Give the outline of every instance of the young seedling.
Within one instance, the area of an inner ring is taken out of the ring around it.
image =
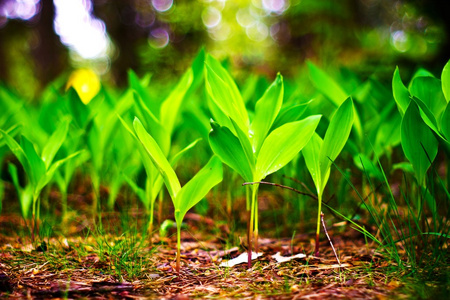
[[[267,176],[279,170],[292,160],[308,142],[312,136],[320,120],[321,115],[314,115],[299,121],[286,123],[270,131],[282,105],[284,91],[282,75],[278,74],[275,80],[256,104],[254,117],[251,123],[240,93],[231,77],[218,61],[208,55],[206,63],[206,85],[208,93],[212,100],[212,111],[218,122],[211,121],[212,130],[209,135],[210,146],[215,154],[226,164],[238,173],[246,182],[259,182]],[[258,251],[258,209],[257,194],[259,185],[254,183],[251,187],[251,198],[248,240],[248,266],[251,267],[252,248],[253,236],[255,240],[255,250]]]
[[[315,251],[315,255],[319,256],[319,243],[321,211],[323,192],[328,181],[330,173],[331,164],[337,157],[343,148],[350,134],[353,123],[353,103],[350,97],[343,102],[334,115],[325,134],[323,141],[318,134],[314,134],[310,141],[303,149],[303,153],[308,170],[312,177],[315,185],[318,197],[318,212],[316,238]]]
[[[17,143],[9,134],[2,130],[0,131],[6,143],[12,152],[17,158],[22,165],[28,177],[30,188],[26,187],[23,191],[22,196],[28,197],[21,200],[22,211],[27,218],[30,206],[32,205],[31,236],[33,243],[35,239],[35,234],[38,229],[39,216],[38,213],[38,199],[42,190],[52,179],[57,169],[63,164],[81,152],[76,152],[60,160],[53,162],[55,156],[65,139],[69,128],[70,120],[66,118],[61,123],[54,133],[50,136],[43,150],[41,156],[38,155],[34,146],[25,136],[21,136],[21,144]],[[10,167],[15,184],[17,189],[17,173],[14,167]],[[29,198],[33,199],[31,202]]]
[[[177,227],[177,245],[176,268],[178,274],[180,270],[181,227],[184,216],[187,212],[202,199],[206,196],[209,191],[216,185],[222,181],[223,172],[221,163],[219,158],[213,156],[205,166],[187,183],[182,188],[174,170],[158,145],[151,135],[147,132],[138,118],[135,118],[133,125],[137,136],[145,149],[147,154],[151,161],[161,174],[167,189],[171,197],[175,210],[174,214]]]

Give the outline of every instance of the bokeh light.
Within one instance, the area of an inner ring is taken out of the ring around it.
[[[54,23],[55,32],[60,36],[61,41],[78,55],[85,59],[100,59],[108,57],[108,52],[110,48],[110,42],[107,35],[104,22],[92,16],[92,5],[91,1],[75,0],[68,1],[62,0],[54,0],[56,12]]]
[[[6,0],[3,4],[0,9],[0,15],[10,19],[17,19],[28,20],[35,16],[39,10],[39,0]]]
[[[170,38],[169,39],[169,34],[167,30],[163,28],[159,28],[152,30],[150,33],[149,39],[149,43],[152,48],[159,49],[166,47],[168,45]]]
[[[169,10],[173,5],[173,0],[152,0],[152,4],[155,9],[160,12],[165,12]]]

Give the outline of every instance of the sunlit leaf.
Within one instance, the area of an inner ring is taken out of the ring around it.
[[[171,133],[174,127],[176,119],[178,115],[181,104],[186,94],[192,83],[193,79],[193,74],[192,69],[188,69],[163,103],[161,107],[161,125],[167,132]]]
[[[342,102],[348,98],[348,94],[327,74],[321,69],[316,66],[311,62],[308,62],[308,66],[310,74],[310,77],[315,87],[323,94],[329,99],[337,106],[340,106]]]
[[[306,103],[289,105],[281,108],[279,113],[272,126],[273,129],[279,127],[284,124],[295,121],[299,120],[302,116],[303,114],[306,110],[309,104],[312,100]]]
[[[229,74],[216,59],[209,55],[207,55],[205,67],[206,73],[206,88],[208,93],[211,98],[224,113],[235,121],[244,132],[248,131],[249,122],[247,112],[241,95],[234,81]]]
[[[354,119],[353,110],[353,102],[351,98],[348,98],[337,110],[331,120],[324,138],[320,154],[320,167],[322,179],[321,180],[323,187],[326,185],[326,175],[332,163],[337,157],[343,148],[350,134]]]
[[[442,90],[445,96],[447,102],[450,102],[450,59],[444,67],[441,76]]]
[[[163,153],[161,149],[153,138],[147,132],[138,118],[135,118],[133,124],[136,133],[140,141],[144,147],[147,153],[150,157],[153,163],[157,168],[161,174],[171,197],[173,199],[175,198],[181,188],[180,184],[176,175],[173,169]]]
[[[21,146],[26,155],[30,165],[31,174],[28,174],[31,180],[33,187],[36,188],[38,183],[41,178],[45,176],[46,170],[45,164],[37,153],[35,148],[33,144],[24,136],[22,136],[21,141]]]
[[[279,73],[274,81],[265,92],[263,96],[257,101],[255,108],[255,115],[253,121],[251,125],[251,131],[253,143],[253,147],[256,154],[257,155],[262,144],[278,114],[280,110],[283,100],[284,91],[283,82],[283,78]]]
[[[182,187],[177,196],[173,201],[175,208],[175,218],[178,224],[180,223],[189,209],[190,209],[202,199],[206,196],[209,191],[216,185],[221,182],[223,177],[222,164],[219,158],[214,155],[205,166],[189,181]]]
[[[398,67],[396,67],[393,77],[392,82],[392,87],[394,98],[397,103],[399,110],[402,115],[404,114],[409,104],[410,100],[409,96],[409,92],[408,90],[403,83],[400,76]]]
[[[283,167],[293,159],[302,149],[308,142],[314,133],[317,127],[321,117],[321,115],[314,115],[299,121],[288,123],[272,131],[265,140],[262,146],[259,154],[257,158],[256,169],[256,173],[253,179],[255,181],[259,181],[268,175],[275,172]]]
[[[415,102],[411,102],[403,118],[401,127],[402,147],[405,154],[408,159],[412,164],[418,180],[419,184],[423,186],[425,179],[425,175],[427,171],[437,154],[438,147],[438,143],[430,129],[423,121],[420,115],[419,109]]]
[[[53,160],[54,157],[63,143],[66,138],[69,129],[70,119],[65,118],[58,126],[54,133],[50,137],[42,151],[42,159],[45,164],[47,169],[48,169]]]
[[[323,189],[321,182],[320,163],[319,157],[320,151],[322,147],[323,141],[321,137],[315,132],[309,141],[305,146],[302,151],[305,161],[306,165],[311,176],[318,192],[319,194]]]

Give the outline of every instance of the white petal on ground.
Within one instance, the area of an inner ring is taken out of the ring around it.
[[[276,263],[281,263],[289,261],[293,259],[300,258],[305,258],[306,256],[305,254],[301,253],[291,256],[287,257],[283,256],[282,257],[280,252],[276,253],[277,254],[272,255],[272,259],[273,258],[278,262]]]
[[[247,252],[245,252],[235,258],[231,259],[232,260],[225,261],[220,264],[220,267],[232,267],[239,264],[248,262],[248,256]],[[252,252],[252,260],[253,260],[263,255],[263,253],[260,253]]]

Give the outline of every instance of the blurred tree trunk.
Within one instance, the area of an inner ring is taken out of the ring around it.
[[[34,31],[36,38],[36,44],[31,51],[36,66],[35,71],[36,76],[40,79],[41,88],[45,86],[63,72],[68,65],[68,59],[67,50],[61,42],[55,31],[53,26],[55,14],[55,8],[52,0],[41,0],[41,8]]]

